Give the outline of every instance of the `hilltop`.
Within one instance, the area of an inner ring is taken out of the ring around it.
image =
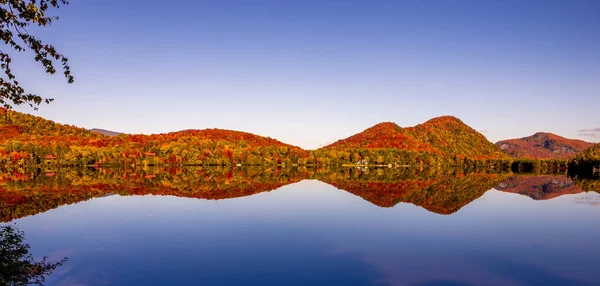
[[[413,127],[407,128],[417,139],[427,142],[446,155],[454,155],[467,158],[482,159],[502,159],[507,157],[483,135],[464,123],[458,118],[451,116],[443,116],[435,118]]]
[[[565,138],[551,133],[539,132],[534,135],[522,138],[505,140],[497,142],[496,145],[503,151],[509,155],[516,158],[531,159],[567,159],[572,157],[576,154],[594,145],[594,143],[591,143],[580,140]]]

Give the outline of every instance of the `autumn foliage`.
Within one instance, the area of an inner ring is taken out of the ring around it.
[[[309,153],[298,147],[286,144],[276,140],[243,132],[217,129],[193,130],[150,135],[122,135],[110,137],[81,128],[59,124],[39,117],[8,110],[0,110],[0,165],[21,165],[28,166],[51,165],[83,166],[96,165],[232,165],[236,164],[251,165],[268,165],[306,163]]]
[[[273,139],[244,132],[218,129],[191,130],[151,135],[120,134],[116,136],[109,136],[78,127],[60,124],[35,116],[0,108],[0,167],[12,169],[19,168],[43,168],[51,166],[208,166],[220,166],[259,165],[264,166],[303,165],[336,166],[347,164],[370,165],[407,165],[421,167],[446,167],[450,166],[473,167],[489,166],[499,170],[509,168],[514,160],[480,134],[455,117],[449,116],[438,117],[413,127],[403,128],[391,122],[380,123],[359,133],[320,149],[309,151]],[[592,149],[589,156],[596,156]]]
[[[458,165],[469,164],[473,161],[485,161],[489,164],[495,164],[499,161],[508,160],[508,156],[502,152],[482,135],[465,124],[457,118],[450,116],[442,116],[413,127],[403,128],[391,122],[381,123],[367,129],[362,132],[324,147],[315,151],[315,157],[323,162],[347,164],[351,164],[359,162],[371,164],[420,165]]]
[[[508,178],[496,187],[498,190],[511,193],[516,193],[522,195],[528,196],[535,200],[547,200],[567,194],[577,194],[585,191],[580,186],[576,185],[572,179],[566,176],[547,175],[537,176],[528,176],[516,175]]]
[[[550,133],[539,132],[531,136],[518,139],[503,140],[496,143],[497,146],[512,157],[523,159],[566,159],[571,158],[576,154],[594,145],[595,144],[579,140],[569,139]]]
[[[392,207],[400,203],[410,203],[439,214],[452,214],[493,188],[528,196],[537,199],[550,199],[564,194],[577,193],[584,190],[600,192],[600,181],[551,176],[514,176],[511,172],[496,173],[490,168],[467,171],[455,168],[444,169],[390,168],[315,168],[213,167],[176,167],[166,168],[153,167],[141,169],[115,168],[62,168],[58,170],[10,171],[0,171],[0,223],[50,210],[65,205],[110,195],[130,196],[142,195],[173,196],[198,199],[216,200],[237,198],[275,190],[283,186],[305,180],[318,180],[358,196],[379,207]]]
[[[593,146],[576,155],[574,158],[569,161],[568,170],[570,175],[574,177],[591,178],[600,179],[600,143]]]
[[[438,171],[421,172],[408,168],[390,169],[386,168],[369,170],[362,170],[355,168],[350,168],[334,172],[325,172],[316,174],[315,178],[342,190],[352,193],[380,207],[392,207],[399,203],[410,203],[421,207],[431,212],[439,214],[452,214],[479,197],[509,176],[508,174],[497,174],[482,172],[475,172],[466,174],[457,169]]]
[[[307,173],[296,169],[266,168],[216,168],[188,167],[180,168],[138,170],[126,169],[78,169],[70,168],[59,171],[43,172],[39,169],[34,172],[0,172],[0,221],[6,221],[46,211],[67,204],[71,204],[108,195],[159,195],[214,200],[236,198],[274,190],[288,184],[297,182],[307,177]]]

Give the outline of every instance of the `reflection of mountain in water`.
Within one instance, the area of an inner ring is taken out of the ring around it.
[[[590,195],[590,193],[584,193],[579,195],[574,198],[574,202],[578,204],[585,204],[597,207],[600,207],[600,196],[594,195]]]
[[[380,207],[391,207],[401,202],[413,204],[439,214],[452,214],[479,197],[492,188],[509,175],[498,174],[474,173],[467,174],[455,173],[415,173],[410,169],[381,169],[369,172],[361,172],[356,169],[347,169],[340,172],[334,172],[315,175],[316,178],[335,187],[356,195]]]
[[[425,171],[409,168],[398,168],[366,169],[348,168],[339,170],[295,168],[238,168],[234,169],[214,168],[184,168],[180,169],[154,170],[106,169],[63,169],[58,172],[42,172],[38,170],[30,173],[8,172],[0,173],[0,221],[8,221],[94,198],[113,195],[162,195],[215,200],[242,197],[277,189],[283,186],[307,179],[316,179],[358,196],[380,207],[391,207],[401,202],[413,204],[439,214],[452,214],[482,195],[488,190],[495,187],[500,190],[529,196],[535,199],[549,199],[565,194],[579,193],[583,191],[600,191],[600,181],[578,180],[574,182],[565,177],[553,176],[513,176],[509,174],[496,174],[478,171],[467,173],[454,169],[444,170],[434,169]]]
[[[130,195],[162,195],[215,200],[242,197],[276,189],[282,186],[300,181],[308,175],[297,170],[269,169],[259,169],[249,168],[230,170],[219,168],[184,168],[165,170],[158,172],[134,172],[130,170],[103,169],[97,170],[64,169],[60,172],[55,173],[21,174],[17,172],[0,174],[0,221],[9,221],[13,219],[35,214],[56,208],[62,205],[75,203],[95,198],[117,194],[125,196]]]
[[[595,185],[593,181],[583,180],[574,181],[570,178],[565,176],[548,175],[538,176],[531,176],[515,175],[517,176],[512,176],[498,185],[496,189],[501,191],[518,194],[530,197],[535,200],[546,200],[569,194],[577,194],[586,191],[594,191],[598,192],[600,189],[594,187]]]
[[[530,197],[535,200],[545,200],[568,194],[576,194],[584,191],[569,178],[565,176],[518,176],[513,176],[504,181],[495,188],[498,190],[511,193],[515,193]]]

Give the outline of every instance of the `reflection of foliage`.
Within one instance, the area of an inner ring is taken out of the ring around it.
[[[67,168],[43,171],[39,169],[27,172],[0,172],[0,221],[7,221],[42,212],[62,206],[108,195],[160,195],[215,200],[242,197],[273,190],[306,179],[316,179],[356,195],[380,207],[391,207],[401,202],[411,203],[440,214],[451,214],[496,186],[506,186],[499,189],[543,199],[575,192],[576,187],[561,181],[551,186],[544,185],[544,178],[556,178],[551,176],[531,177],[533,181],[511,178],[512,173],[498,173],[497,169],[485,168],[467,170],[463,168],[353,168],[280,168],[240,167],[236,168],[214,167],[156,168],[141,169],[87,169]],[[598,181],[583,181],[579,178],[576,183],[588,191],[600,188]]]
[[[482,195],[504,179],[508,175],[481,172],[465,174],[460,169],[432,170],[428,172],[421,172],[408,168],[400,169],[376,169],[363,172],[356,169],[347,169],[339,171],[316,173],[315,178],[338,188],[354,194],[380,207],[391,207],[400,202],[415,204],[437,214],[449,214],[453,213]]]
[[[554,176],[550,175],[540,176],[526,176],[521,175],[517,176],[513,176],[504,181],[497,186],[496,189],[506,192],[515,193],[528,196],[535,200],[545,200],[561,196],[567,194],[576,194],[584,191],[581,187],[575,184],[571,179],[566,176]]]
[[[0,226],[0,285],[28,285],[32,284],[41,285],[45,282],[46,276],[50,275],[55,269],[63,264],[67,259],[67,257],[55,263],[51,263],[47,261],[47,257],[43,257],[41,261],[35,261],[29,251],[30,246],[24,242],[24,233],[12,225]]]
[[[583,191],[588,192],[595,192],[600,193],[600,179],[591,179],[579,178],[575,178],[574,181],[576,185],[580,187]]]
[[[127,169],[79,169],[69,168],[54,172],[43,173],[39,170],[28,173],[0,173],[0,221],[7,221],[49,210],[67,204],[75,203],[97,197],[114,194],[123,195],[164,195],[208,199],[221,199],[241,197],[276,189],[282,186],[299,181],[307,177],[307,173],[297,169],[287,170],[280,168],[212,168],[190,167],[184,168],[135,170]]]

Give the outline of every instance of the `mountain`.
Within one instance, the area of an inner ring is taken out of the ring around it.
[[[274,190],[286,185],[301,181],[308,176],[306,172],[295,170],[282,171],[278,168],[221,168],[189,167],[185,168],[170,168],[163,170],[156,168],[149,168],[145,170],[137,170],[117,168],[98,169],[63,168],[56,172],[49,173],[39,172],[28,172],[22,173],[14,171],[0,170],[0,222],[5,222],[57,208],[63,205],[76,203],[94,198],[103,197],[111,195],[130,196],[150,195],[171,196],[212,200],[218,200],[243,197]]]
[[[239,164],[252,165],[304,163],[308,157],[308,152],[299,148],[268,137],[264,137],[245,132],[218,129],[188,130],[163,134],[143,135],[108,136],[82,128],[60,124],[35,116],[4,109],[0,111],[0,166],[14,165],[35,167],[41,164],[79,166],[102,165],[228,165]]]
[[[504,140],[496,143],[499,148],[509,155],[517,158],[540,159],[567,159],[572,157],[576,154],[595,144],[579,140],[569,139],[550,133],[539,132],[531,136],[517,139]]]
[[[457,163],[464,159],[487,160],[509,159],[509,157],[482,135],[455,117],[449,116],[441,116],[413,127],[403,128],[392,122],[380,123],[361,132],[319,149],[314,153],[324,161],[331,161],[341,163],[369,162],[379,164],[412,164],[416,162],[423,162],[428,163],[446,161],[450,163]]]
[[[117,136],[124,133],[122,133],[113,131],[102,129],[96,128],[90,129],[91,132],[102,134],[106,136],[113,137],[113,136]]]
[[[410,203],[438,214],[452,214],[479,197],[505,179],[509,175],[499,174],[471,173],[470,174],[434,173],[419,172],[412,168],[387,168],[377,172],[363,172],[356,168],[350,168],[331,172],[324,171],[316,173],[311,179],[317,179],[336,188],[353,194],[379,207],[392,207],[400,203]]]

